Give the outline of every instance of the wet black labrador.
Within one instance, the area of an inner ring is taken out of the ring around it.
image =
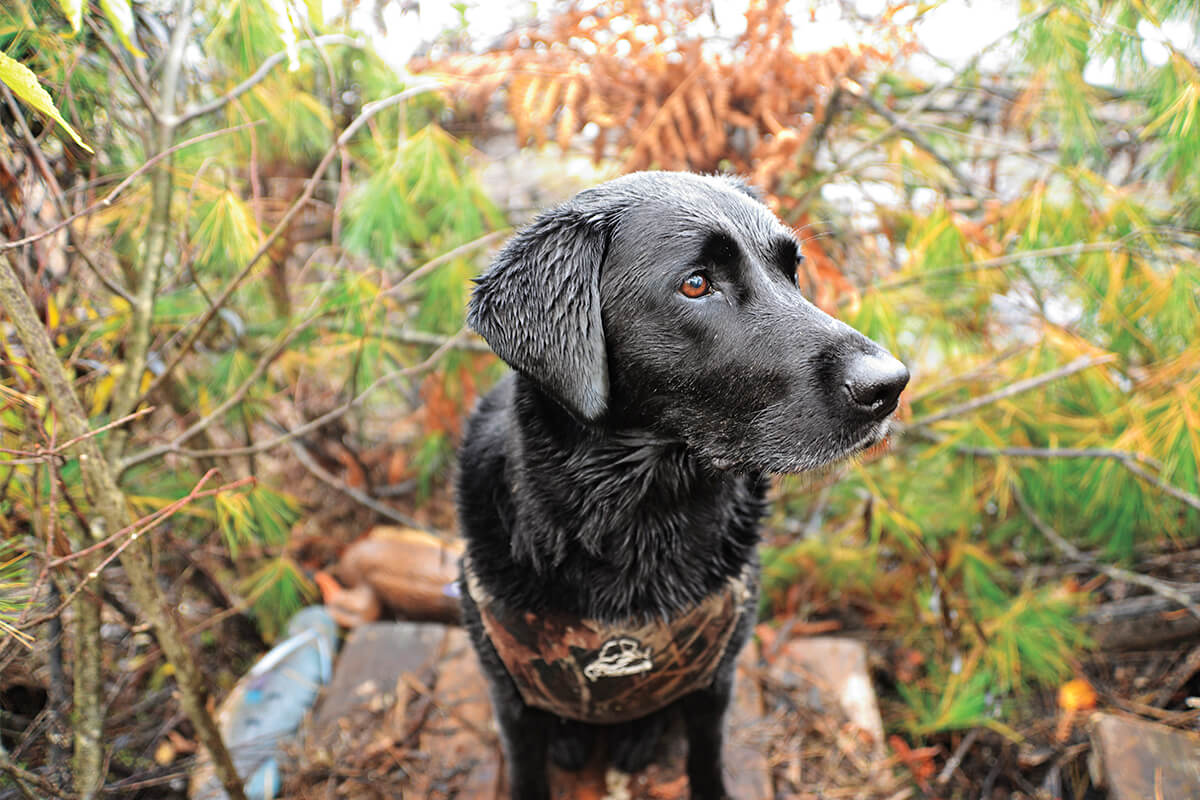
[[[872,341],[811,305],[796,284],[801,252],[795,236],[736,178],[647,171],[607,182],[536,218],[507,244],[473,291],[468,321],[515,371],[482,400],[467,428],[460,459],[459,509],[467,547],[461,584],[464,616],[488,680],[504,748],[513,798],[548,798],[547,756],[569,769],[582,767],[599,737],[616,767],[633,772],[649,763],[667,714],[682,711],[688,742],[687,770],[693,798],[723,798],[722,721],[731,694],[735,659],[753,627],[759,521],[764,513],[767,473],[796,473],[824,467],[881,441],[909,375],[904,366]]]

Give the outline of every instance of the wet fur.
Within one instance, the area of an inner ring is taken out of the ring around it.
[[[887,425],[852,417],[828,389],[843,359],[878,346],[806,303],[787,276],[797,251],[792,234],[738,181],[676,173],[640,173],[602,185],[543,215],[515,236],[476,285],[468,321],[515,370],[482,400],[467,427],[461,452],[458,494],[461,525],[478,582],[505,608],[534,613],[554,612],[607,621],[668,617],[693,605],[755,561],[759,521],[765,512],[766,473],[818,469],[884,436]],[[525,705],[483,629],[477,607],[463,591],[464,618],[486,675],[503,742],[513,798],[547,799],[546,756],[571,769],[583,766],[597,736],[606,737],[609,756],[621,769],[636,770],[648,764],[667,715],[681,712],[689,740],[688,772],[693,798],[724,798],[721,753],[723,717],[731,694],[735,660],[753,625],[755,598],[750,599],[710,687],[687,696],[657,714],[617,726],[595,726],[564,720]],[[718,296],[688,303],[676,290],[683,278],[702,267],[721,288]]]

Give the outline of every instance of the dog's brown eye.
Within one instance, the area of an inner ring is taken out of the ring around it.
[[[709,281],[705,275],[701,273],[693,273],[684,280],[680,287],[680,292],[688,298],[698,298],[711,292],[711,286]]]

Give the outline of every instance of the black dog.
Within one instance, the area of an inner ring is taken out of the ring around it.
[[[754,623],[757,525],[765,510],[766,474],[818,469],[882,440],[909,374],[904,366],[871,341],[807,303],[797,287],[798,242],[738,179],[648,171],[605,183],[538,217],[510,241],[473,291],[468,321],[516,371],[486,395],[469,423],[461,454],[458,504],[467,547],[461,584],[464,616],[487,677],[507,760],[513,798],[547,799],[546,755],[568,769],[582,767],[598,734],[607,738],[609,758],[620,768],[631,772],[649,764],[666,712],[682,710],[688,738],[687,770],[693,798],[724,798],[721,752],[723,716],[731,694],[735,660]]]

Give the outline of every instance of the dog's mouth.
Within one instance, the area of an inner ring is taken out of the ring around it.
[[[810,453],[800,458],[781,456],[769,457],[755,463],[756,459],[743,459],[717,455],[709,456],[712,467],[720,471],[759,471],[778,474],[819,474],[828,472],[851,460],[873,461],[888,451],[892,445],[893,422],[889,418],[871,424],[860,437],[846,445],[835,446],[816,454]]]
[[[864,436],[849,448],[843,458],[858,456],[866,458],[876,457],[886,452],[891,447],[891,435],[893,431],[892,419],[887,418],[873,426],[873,430],[869,430]]]

